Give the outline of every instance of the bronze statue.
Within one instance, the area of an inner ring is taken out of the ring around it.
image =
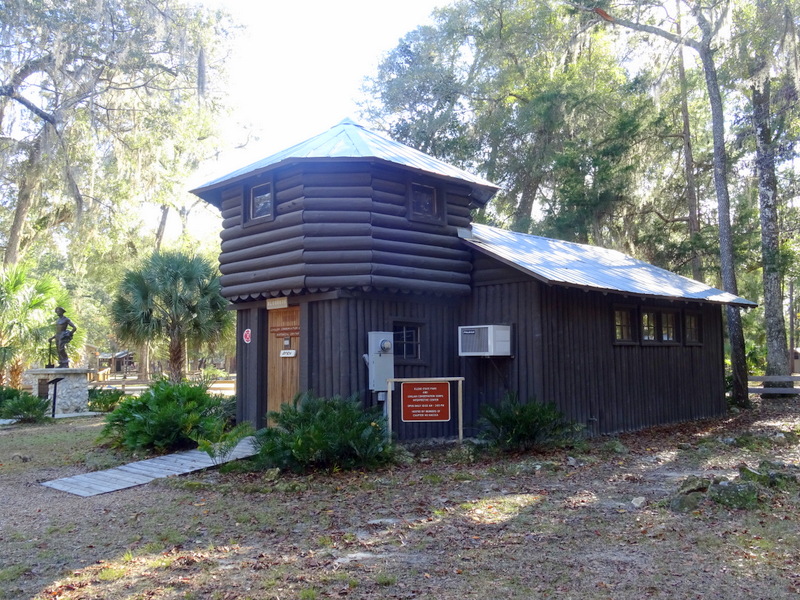
[[[58,368],[69,368],[69,360],[67,355],[66,346],[72,339],[77,328],[69,318],[65,316],[65,311],[62,307],[58,307],[54,310],[59,317],[55,324],[56,331],[55,335],[50,338],[50,342],[55,341],[59,361]]]

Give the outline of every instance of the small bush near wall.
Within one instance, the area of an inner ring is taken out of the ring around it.
[[[581,435],[581,426],[567,420],[554,404],[544,404],[533,401],[526,404],[521,404],[515,394],[508,393],[498,407],[484,406],[482,413],[482,422],[485,428],[483,436],[494,446],[505,451],[521,451],[536,448],[545,448],[575,442]]]
[[[257,433],[256,438],[260,448],[257,460],[260,467],[290,469],[297,472],[315,468],[329,470],[352,469],[376,466],[390,462],[393,456],[392,444],[387,437],[386,423],[378,408],[365,410],[356,398],[344,399],[340,397],[321,398],[310,395],[302,395],[297,397],[291,405],[283,404],[279,412],[269,413],[272,426]]]
[[[110,412],[115,409],[126,395],[123,391],[119,390],[107,389],[93,388],[88,390],[88,410],[96,412]]]
[[[106,417],[106,423],[101,436],[110,440],[113,445],[133,450],[152,450],[164,452],[195,447],[198,439],[213,438],[220,430],[220,423],[225,427],[232,424],[236,400],[208,393],[207,386],[185,382],[176,384],[163,380],[154,384],[139,397],[129,397],[122,400],[117,408]]]
[[[22,391],[14,388],[0,387],[0,418],[5,419],[14,419],[19,422],[28,423],[37,423],[45,420],[50,416],[51,408],[51,402],[47,399],[42,399],[26,391]]]

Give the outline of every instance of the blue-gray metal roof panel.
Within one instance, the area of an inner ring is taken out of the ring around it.
[[[412,168],[434,175],[459,180],[470,185],[477,191],[476,199],[486,203],[499,188],[494,184],[480,177],[369,130],[347,119],[330,129],[305,141],[225,175],[212,180],[191,191],[199,194],[229,182],[296,160],[321,159],[374,159]]]
[[[464,235],[465,241],[477,249],[525,272],[549,284],[557,284],[584,289],[650,297],[658,297],[736,305],[743,307],[755,307],[756,303],[671,272],[613,250],[519,233],[479,224],[473,224],[471,232]]]

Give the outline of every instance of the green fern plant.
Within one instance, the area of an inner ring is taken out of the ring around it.
[[[223,431],[232,423],[234,403],[228,398],[210,394],[204,386],[187,382],[177,383],[162,380],[155,383],[138,397],[125,398],[114,411],[108,415],[100,437],[110,439],[112,444],[132,450],[152,450],[163,452],[195,447],[197,439],[214,439],[215,432]]]
[[[99,412],[110,412],[114,410],[126,395],[122,390],[110,389],[92,388],[88,390],[88,407],[90,411]]]
[[[279,411],[270,413],[270,418],[274,426],[257,432],[256,441],[259,446],[258,463],[265,468],[277,467],[298,472],[310,469],[340,470],[372,467],[392,461],[393,447],[387,436],[386,422],[379,408],[364,409],[356,397],[345,399],[340,397],[324,398],[306,394],[296,397],[292,404],[284,404]]]
[[[22,423],[36,423],[44,421],[48,418],[51,410],[51,401],[46,398],[42,399],[26,391],[19,390],[14,388],[0,387],[0,418],[7,419],[12,419]]]
[[[533,401],[523,404],[519,402],[516,394],[508,393],[498,406],[483,406],[481,422],[484,427],[483,436],[490,444],[504,451],[518,451],[562,445],[576,441],[582,433],[582,427],[566,419],[553,403],[544,404]]]
[[[227,462],[230,455],[236,448],[241,441],[255,433],[255,429],[251,423],[246,421],[238,424],[228,430],[222,421],[218,421],[218,426],[211,431],[206,432],[205,437],[198,435],[194,438],[198,445],[198,449],[208,454],[214,464],[217,465]]]

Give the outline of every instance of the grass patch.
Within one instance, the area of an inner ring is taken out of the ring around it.
[[[0,568],[0,582],[4,583],[8,582],[12,582],[23,576],[29,569],[29,567],[25,565],[12,565],[4,568]]]
[[[375,576],[375,582],[377,585],[386,587],[394,585],[397,583],[397,576],[393,574],[383,572],[379,573]]]
[[[104,568],[98,572],[96,577],[98,581],[108,582],[120,580],[128,574],[128,569],[124,567],[109,566]]]

